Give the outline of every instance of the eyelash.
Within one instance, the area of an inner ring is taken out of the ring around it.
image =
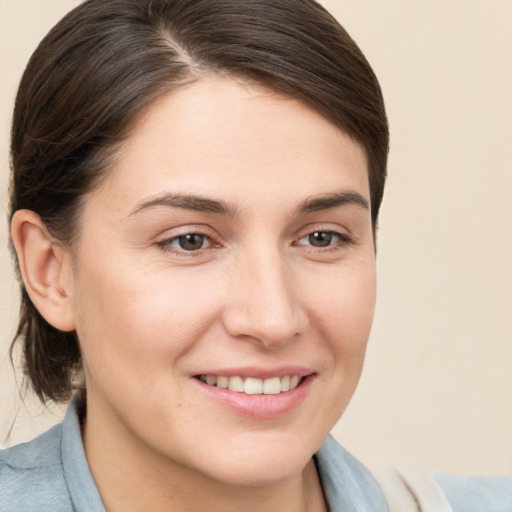
[[[216,247],[222,246],[210,235],[197,231],[191,231],[157,242],[156,245],[165,252],[171,252],[181,257],[197,257],[204,254],[204,252]],[[335,251],[350,245],[354,244],[353,239],[346,234],[331,230],[316,229],[305,234],[292,244],[293,246],[302,245],[309,247],[316,252],[320,252]],[[328,235],[335,242],[323,247],[316,247],[310,244],[302,244],[301,241],[317,234]],[[180,239],[184,239],[191,236],[195,236],[202,237],[202,246],[195,250],[188,250],[183,247],[179,248],[172,244],[179,243]],[[207,243],[207,247],[203,246]]]

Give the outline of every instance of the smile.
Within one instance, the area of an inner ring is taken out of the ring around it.
[[[294,389],[300,384],[302,378],[297,375],[278,377],[274,377],[263,379],[252,377],[243,378],[239,376],[226,376],[200,375],[199,380],[211,386],[230,390],[231,391],[253,395],[263,394],[268,395],[276,395],[281,393],[285,393]]]

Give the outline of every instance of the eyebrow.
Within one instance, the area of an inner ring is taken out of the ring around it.
[[[166,193],[166,194],[156,196],[142,201],[130,212],[129,216],[133,215],[143,210],[158,206],[164,206],[177,208],[232,217],[236,217],[237,211],[235,206],[223,201],[195,195],[185,194]]]
[[[149,198],[142,201],[130,212],[129,216],[133,215],[144,210],[159,206],[172,207],[236,218],[237,212],[236,206],[221,200],[188,194],[165,193],[160,195]],[[349,205],[355,205],[369,211],[369,203],[361,194],[355,191],[339,191],[341,192],[332,193],[306,199],[297,209],[297,213],[302,214],[306,214],[324,210],[332,209],[340,206]]]
[[[324,210],[326,210],[346,205],[355,205],[367,210],[370,208],[368,200],[358,192],[351,190],[322,195],[306,199],[299,207],[297,211],[301,214],[306,214]]]

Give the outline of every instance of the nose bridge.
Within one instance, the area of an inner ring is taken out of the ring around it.
[[[238,259],[233,281],[232,299],[226,327],[232,335],[249,337],[257,340],[266,346],[273,346],[285,343],[301,332],[304,328],[305,315],[300,305],[293,275],[293,271],[277,247],[271,248],[267,245],[245,253]]]

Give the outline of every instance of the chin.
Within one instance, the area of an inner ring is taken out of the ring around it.
[[[246,439],[243,446],[239,443],[234,443],[221,454],[213,454],[205,460],[216,460],[216,464],[210,464],[207,471],[209,476],[230,486],[247,487],[259,487],[279,484],[301,474],[315,452],[318,446],[307,439],[296,437],[284,441],[282,435],[247,436],[253,439]]]
[[[309,456],[299,460],[295,457],[287,460],[281,460],[275,457],[255,457],[254,459],[232,464],[219,468],[214,478],[230,486],[241,487],[266,487],[279,484],[289,480],[301,474],[311,457]]]

